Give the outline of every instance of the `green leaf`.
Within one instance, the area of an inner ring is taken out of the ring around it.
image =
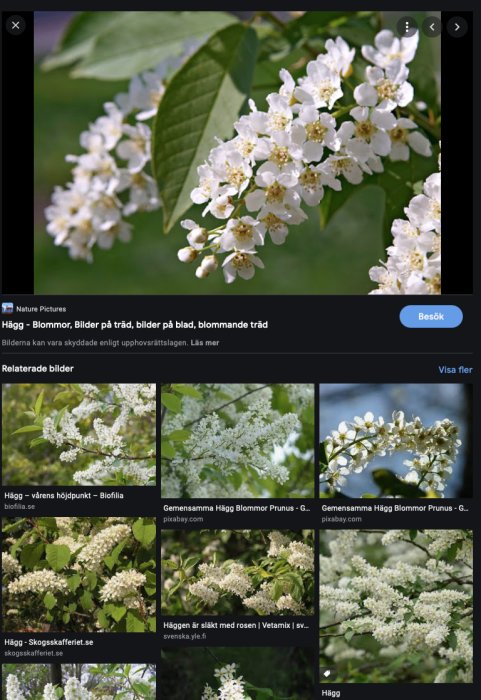
[[[127,614],[126,623],[126,632],[145,632],[145,624],[139,614],[133,611],[129,611]]]
[[[75,592],[81,583],[81,578],[79,574],[74,574],[67,579],[67,584],[72,592]]]
[[[161,440],[161,457],[169,459],[173,459],[176,455],[176,450],[174,446],[166,440]]]
[[[202,398],[201,392],[196,389],[191,385],[183,384],[172,384],[172,389],[177,392],[184,395],[194,398]]]
[[[94,45],[97,36],[121,20],[125,21],[125,16],[130,13],[110,11],[106,12],[97,11],[93,12],[83,12],[75,15],[66,30],[54,52],[43,61],[42,68],[47,71],[70,64],[88,55]]]
[[[368,186],[376,186],[382,189],[385,195],[383,234],[383,243],[385,248],[392,243],[391,227],[395,218],[405,218],[404,210],[413,196],[415,183],[422,181],[429,175],[438,170],[436,155],[426,158],[411,151],[410,160],[406,162],[391,162],[386,158],[384,162],[384,172],[372,175],[365,175],[363,182],[359,185],[353,185],[343,180],[341,192],[327,190],[324,198],[320,204],[320,219],[321,229],[325,228],[337,211],[355,194],[361,193]]]
[[[28,544],[23,547],[21,551],[20,558],[21,565],[29,569],[33,569],[35,565],[39,562],[43,554],[44,550],[44,543],[38,543],[36,544]]]
[[[183,213],[191,206],[190,193],[197,181],[197,167],[204,161],[215,142],[215,137],[225,139],[233,134],[233,125],[250,91],[256,57],[257,37],[254,30],[243,25],[234,25],[221,30],[193,55],[173,77],[160,103],[154,126],[152,145],[152,159],[154,172],[161,192],[164,206],[164,229],[167,233]]]
[[[45,438],[41,437],[37,437],[37,438],[32,439],[29,444],[30,448],[35,447],[41,444],[44,444],[48,442]]]
[[[171,393],[163,392],[161,395],[161,403],[169,410],[175,413],[179,413],[182,407],[182,403],[180,398]]]
[[[63,416],[67,410],[68,406],[64,406],[56,415],[54,421],[54,425],[55,429],[57,429]]]
[[[352,630],[348,630],[344,633],[344,637],[347,642],[350,642],[352,638],[354,635],[354,631]]]
[[[204,38],[219,29],[238,21],[232,16],[219,12],[181,12],[159,11],[124,12],[125,16],[101,33],[97,38],[94,45],[88,54],[73,72],[73,76],[112,80],[128,78],[154,66],[164,59],[179,55],[183,52],[188,41]]]
[[[48,610],[52,610],[56,605],[57,603],[57,599],[51,592],[47,592],[44,597],[43,600],[44,604]]]
[[[319,450],[320,450],[319,456],[319,460],[321,465],[328,465],[328,461],[324,442],[322,442],[321,441]]]
[[[35,403],[34,410],[35,414],[38,416],[41,410],[43,402],[44,396],[44,391],[42,390],[38,396]]]
[[[12,435],[33,432],[43,431],[43,427],[35,425],[28,425],[20,428],[13,432]]]
[[[179,429],[180,430],[175,430],[164,437],[170,441],[177,441],[181,442],[186,440],[190,437],[191,433],[189,430]]]
[[[184,561],[182,565],[185,571],[186,569],[186,572],[189,568],[193,568],[200,561],[200,557],[196,556],[193,556],[189,557]]]
[[[100,625],[103,629],[107,629],[110,625],[109,619],[105,613],[102,609],[101,609],[97,611],[97,619]]]
[[[84,590],[82,594],[79,599],[79,602],[83,610],[87,612],[91,610],[94,606],[92,595],[88,590]]]
[[[382,496],[400,496],[414,498],[424,497],[425,493],[414,484],[407,483],[400,479],[390,470],[381,468],[373,470],[372,475],[374,482],[380,487]]]
[[[415,529],[411,529],[410,531],[409,529],[409,537],[411,541],[413,541],[415,540],[417,536],[417,532],[419,532]]]
[[[151,686],[147,683],[140,681],[134,681],[132,684],[133,689],[136,693],[137,694],[141,696],[146,696],[150,695],[152,690]]]
[[[132,527],[132,531],[136,540],[144,546],[148,546],[155,540],[156,534],[156,528],[155,524],[146,522],[144,519],[138,519]]]
[[[109,604],[109,605],[104,607],[104,609],[117,623],[125,616],[127,612],[127,608],[125,606],[113,604]]]
[[[70,549],[65,545],[46,544],[46,558],[52,569],[57,572],[63,569],[69,563],[71,556]]]

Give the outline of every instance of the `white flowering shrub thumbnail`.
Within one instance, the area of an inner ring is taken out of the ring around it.
[[[387,421],[381,416],[376,418],[370,410],[362,416],[356,416],[353,420],[341,422],[323,441],[320,446],[321,497],[336,496],[352,474],[362,473],[376,457],[386,457],[386,463],[394,452],[409,453],[410,457],[403,462],[407,472],[399,475],[386,468],[373,469],[372,477],[379,490],[377,494],[365,493],[362,497],[390,497],[433,498],[442,497],[447,481],[452,473],[461,443],[458,426],[446,417],[426,426],[418,416],[407,419],[403,411],[395,411]]]
[[[45,485],[154,485],[156,476],[156,384],[133,384],[33,384],[5,385],[3,392],[3,414],[2,418],[4,453],[3,480],[8,485],[40,484]]]
[[[148,664],[123,664],[119,663],[101,664],[78,664],[4,664],[2,669],[3,699],[8,700],[89,700],[112,700],[119,696],[129,700],[155,700],[156,694],[155,684],[156,680],[155,666]]]
[[[314,485],[314,387],[310,384],[212,384],[161,384],[161,483],[162,495],[167,498],[312,497]]]
[[[158,237],[159,260],[167,252],[171,264],[192,263],[198,281],[220,274],[227,285],[261,275],[271,259],[276,268],[269,279],[281,278],[284,267],[299,259],[296,275],[316,248],[321,269],[325,271],[323,231],[338,210],[348,209],[350,241],[358,247],[357,237],[366,239],[373,258],[369,263],[337,245],[330,251],[351,258],[348,266],[341,265],[344,274],[362,267],[363,291],[372,289],[369,279],[378,284],[377,294],[437,294],[441,292],[439,176],[434,176],[440,140],[439,69],[439,44],[416,31],[411,37],[398,37],[394,14],[375,12],[293,12],[281,14],[259,11],[242,21],[235,13],[199,12],[195,18],[183,12],[114,13],[113,19],[93,22],[90,13],[81,13],[70,26],[57,51],[45,62],[48,69],[76,62],[72,76],[106,80],[128,80],[123,91],[111,95],[102,112],[80,135],[81,153],[66,156],[73,165],[71,180],[66,187],[55,187],[45,214],[48,234],[75,259],[92,261],[94,248],[110,249],[116,240],[128,242],[138,213],[149,212],[166,234],[178,223],[176,236],[187,236],[176,255],[171,245]],[[372,200],[366,184],[383,190],[361,231],[350,197],[360,195],[367,211]],[[304,249],[288,233],[302,225],[301,233],[313,232]],[[288,241],[296,252],[281,257],[275,249]],[[374,267],[383,249],[387,249],[388,267]],[[407,212],[410,233],[400,236],[401,218]],[[191,284],[179,268],[180,287]],[[430,199],[422,214],[420,195]],[[128,51],[124,40],[128,20]],[[425,179],[424,194],[418,190]]]
[[[313,531],[307,530],[301,532],[249,530],[233,531],[164,531],[162,533],[162,612],[166,614],[234,614],[279,615],[312,615],[314,568]]]
[[[169,647],[162,648],[162,662],[160,666],[160,684],[162,695],[171,700],[252,700],[306,700],[314,697],[314,686],[313,675],[315,660],[313,650],[309,648],[277,646],[211,647],[190,646],[188,654],[183,647]]]
[[[473,533],[469,530],[379,530],[346,530],[321,532],[320,581],[320,642],[321,666],[336,666],[336,682],[365,683],[472,683],[473,660]]]
[[[44,517],[37,518],[5,519],[3,528],[2,559],[2,603],[4,615],[3,628],[5,632],[33,631],[78,632],[154,632],[156,625],[156,562],[155,549],[156,527],[154,518],[110,517]]]

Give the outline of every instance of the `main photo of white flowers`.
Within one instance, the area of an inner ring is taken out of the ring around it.
[[[320,454],[320,496],[324,498],[349,497],[414,498],[473,497],[473,469],[472,443],[473,439],[472,386],[468,384],[447,383],[443,384],[400,383],[396,384],[321,384],[319,388]]]
[[[314,497],[314,384],[275,384],[257,383],[213,384],[161,384],[161,493],[164,498],[291,498]]]
[[[169,615],[224,615],[228,614],[253,615],[313,615],[314,567],[313,530],[292,531],[234,530],[190,531],[178,530],[161,530],[161,581],[162,613]]]
[[[217,12],[197,11],[38,13],[35,24],[35,165],[36,196],[35,293],[224,294],[437,294],[441,293],[440,110],[440,37],[429,37],[421,29],[425,14],[412,13],[419,29],[408,33],[398,29],[402,13],[369,11]]]
[[[80,384],[4,384],[2,388],[2,483],[9,486],[32,485],[53,485],[152,486],[156,480],[156,384],[96,384],[84,383]]]
[[[376,683],[473,683],[473,534],[471,530],[454,529],[396,530],[372,529],[324,531],[320,533],[320,648],[321,682]],[[322,668],[335,669],[335,675],[323,676]]]

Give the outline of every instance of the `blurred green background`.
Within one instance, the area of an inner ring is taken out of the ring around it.
[[[62,13],[42,13],[36,19],[35,37],[37,62],[35,68],[35,294],[365,294],[375,287],[369,279],[368,269],[385,256],[382,231],[384,192],[376,186],[365,187],[338,210],[324,230],[320,230],[318,208],[306,208],[310,219],[300,226],[291,227],[286,244],[277,247],[270,242],[259,252],[267,267],[249,281],[238,279],[231,285],[226,284],[220,272],[200,281],[194,276],[194,265],[180,264],[177,259],[177,250],[185,244],[185,231],[178,225],[167,235],[163,234],[162,211],[135,215],[129,219],[134,227],[132,242],[125,244],[116,242],[111,250],[94,249],[94,262],[72,261],[66,249],[55,247],[45,228],[44,210],[56,185],[64,186],[70,179],[71,164],[65,162],[65,154],[80,154],[79,134],[102,113],[102,105],[127,88],[128,82],[108,82],[69,78],[69,67],[46,72],[40,69],[40,61],[53,46],[52,34],[58,35],[62,24],[68,22],[69,16],[55,17]],[[439,60],[439,41],[427,40],[422,34],[417,60],[422,58],[416,74],[423,76],[427,53],[431,76]],[[396,13],[384,13],[382,26],[395,26]],[[202,207],[196,207],[184,217],[198,219]],[[57,24],[53,33],[48,23],[55,20]]]

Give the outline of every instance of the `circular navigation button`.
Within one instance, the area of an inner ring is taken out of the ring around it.
[[[468,24],[466,20],[462,17],[457,16],[450,19],[447,24],[447,30],[450,36],[456,38],[460,38],[465,36],[468,30]]]
[[[430,16],[425,18],[422,24],[422,30],[425,35],[430,38],[434,38],[438,37],[441,33],[442,29],[442,25],[441,21],[438,17]]]
[[[418,30],[418,26],[416,20],[411,16],[404,16],[399,19],[396,26],[399,36],[404,37],[410,37],[414,35]]]
[[[16,15],[12,15],[7,18],[5,27],[8,33],[12,35],[19,35],[23,33],[26,27],[26,23],[23,17]]]

